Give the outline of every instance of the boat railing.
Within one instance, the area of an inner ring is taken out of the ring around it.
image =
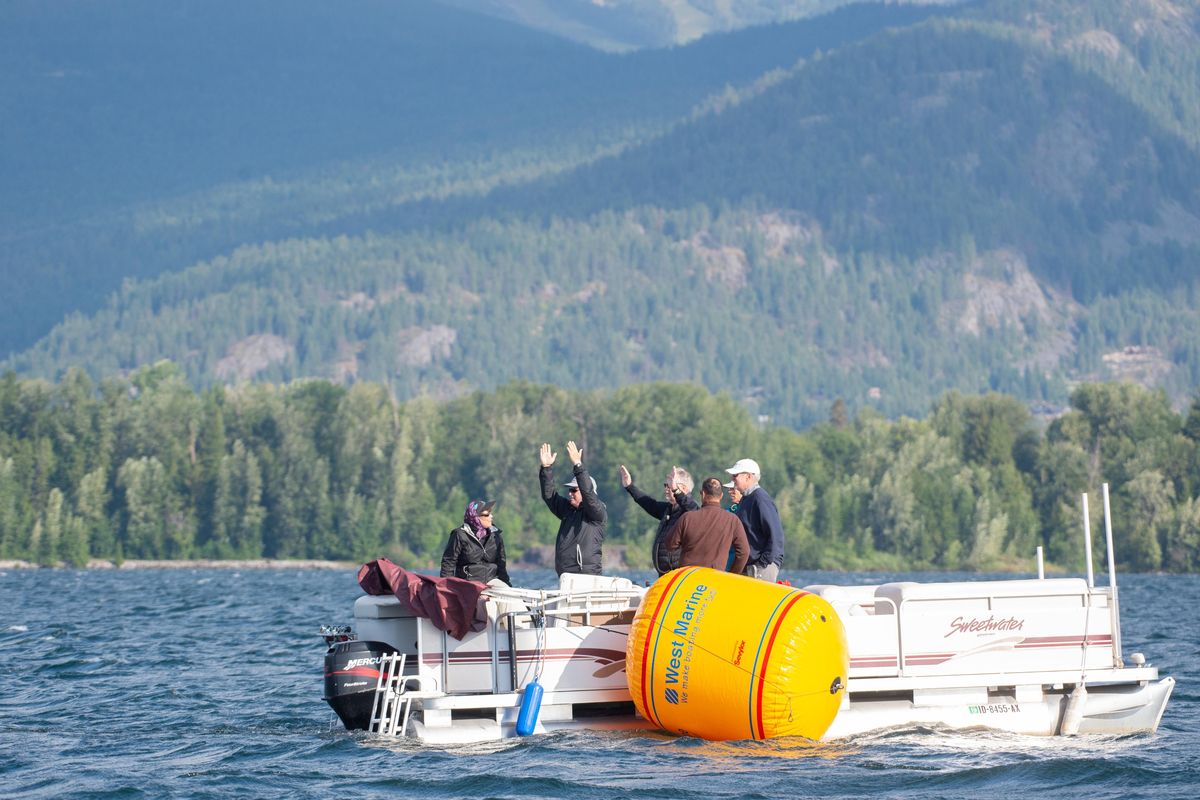
[[[1059,665],[1056,669],[1074,670],[1102,668],[1110,658],[1100,654],[1115,645],[1108,613],[1093,613],[1098,609],[1108,610],[1110,595],[1106,589],[1089,586],[1081,579],[1067,578],[1046,580],[986,581],[963,583],[952,588],[930,585],[887,585],[880,587],[880,594],[889,594],[897,603],[899,674],[922,674],[960,664],[971,670],[986,669],[999,658],[1014,658],[1014,665],[1030,660]],[[982,639],[964,639],[970,646],[960,650],[943,643],[971,630],[987,630]],[[1043,662],[1040,654],[1061,653],[1072,646],[1079,655],[1072,660],[1059,656],[1054,662]],[[986,652],[987,661],[978,660]]]
[[[519,686],[518,649],[517,637],[520,630],[539,629],[554,629],[573,626],[592,627],[614,625],[628,625],[632,623],[641,592],[623,590],[590,592],[573,596],[548,596],[532,608],[509,610],[496,617],[497,630],[507,629],[509,679],[511,688]],[[500,655],[499,648],[493,650],[493,667],[498,671]]]
[[[494,615],[498,623],[528,627],[529,619],[540,614],[550,625],[570,623],[592,625],[594,615],[605,615],[603,622],[612,622],[614,615],[635,610],[644,593],[643,589],[633,587],[629,588],[608,588],[579,591],[546,590],[540,591],[503,588],[489,590],[484,594],[494,605]]]
[[[1124,665],[1121,636],[1118,593],[1108,483],[1102,483],[1102,491],[1108,578],[1109,585],[1104,593],[1109,601],[1108,605],[1112,638],[1112,666],[1120,670]],[[1091,528],[1089,514],[1088,496],[1086,492],[1081,495],[1081,504],[1087,584],[1091,588],[1095,588],[1091,542]]]
[[[971,674],[995,668],[1070,671],[1107,668],[1112,637],[1109,591],[1103,587],[1089,587],[1082,578],[1063,578],[939,583],[900,582],[859,586],[813,585],[805,589],[824,597],[840,615],[851,642],[850,678],[915,677],[960,673]]]
[[[635,611],[642,594],[634,592],[605,591],[572,596],[561,596],[550,598],[540,608],[550,619],[571,621],[576,616],[578,624],[591,625],[593,615],[603,613],[611,615],[615,612]]]

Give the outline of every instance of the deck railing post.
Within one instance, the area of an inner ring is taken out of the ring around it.
[[[1121,637],[1117,581],[1115,563],[1108,483],[1102,484],[1108,568],[1110,589],[1110,613],[1112,634],[1113,660],[1114,667],[1123,667],[1123,659]]]
[[[1088,497],[1087,493],[1082,493],[1082,500],[1083,528],[1084,534],[1084,544],[1086,567],[1087,586],[1090,589],[1094,587],[1094,579],[1092,557],[1092,549],[1088,503]]]

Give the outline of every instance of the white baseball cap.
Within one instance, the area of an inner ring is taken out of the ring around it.
[[[743,458],[725,471],[733,476],[742,473],[749,473],[757,477],[761,477],[761,473],[759,465],[755,460],[747,458]]]

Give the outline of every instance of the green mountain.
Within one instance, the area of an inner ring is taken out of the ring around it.
[[[969,237],[980,249],[1015,248],[1027,256],[1035,273],[1083,301],[1136,286],[1169,289],[1195,278],[1163,246],[1193,247],[1200,239],[1200,163],[1193,148],[1107,84],[1061,58],[988,33],[974,24],[948,21],[884,35],[805,66],[788,79],[725,113],[711,115],[645,146],[563,176],[541,191],[544,208],[580,214],[631,204],[678,208],[697,204],[743,203],[753,199],[769,208],[796,211],[811,217],[836,247],[916,257],[953,247]],[[502,204],[525,203],[526,189],[508,189]]]
[[[1163,386],[1179,402],[1200,383],[1200,154],[1193,139],[1197,3],[1098,2],[1089,6],[1038,0],[988,4],[870,35],[842,36],[843,45],[719,94],[684,121],[591,149],[492,170],[464,168],[438,192],[436,175],[399,202],[382,198],[347,215],[318,215],[284,239],[251,241],[181,272],[124,286],[101,312],[70,317],[34,346],[6,363],[24,374],[52,376],[77,363],[104,375],[170,357],[198,384],[312,376],[385,382],[398,397],[449,396],[523,379],[587,389],[654,380],[691,381],[731,394],[765,417],[800,426],[825,418],[835,400],[892,414],[923,414],[944,390],[1008,392],[1053,409],[1078,381],[1118,377]]]
[[[344,9],[314,0],[287,3],[182,0],[176,3],[13,0],[0,5],[0,174],[0,356],[28,347],[71,311],[91,313],[128,278],[148,278],[231,252],[239,246],[292,237],[342,233],[364,215],[433,198],[484,193],[494,187],[560,171],[650,138],[687,116],[706,98],[829,47],[929,15],[929,9],[858,8],[809,24],[741,32],[686,48],[615,56],[442,5],[366,0]]]

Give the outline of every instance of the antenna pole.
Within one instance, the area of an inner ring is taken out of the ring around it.
[[[1113,537],[1112,531],[1108,482],[1102,485],[1109,580],[1111,595],[1110,606],[1113,652],[1113,665],[1118,668],[1123,666],[1117,580],[1115,565]]]
[[[1089,589],[1094,588],[1094,579],[1092,559],[1092,552],[1090,530],[1090,523],[1088,505],[1088,494],[1083,492],[1082,498],[1083,526],[1087,584]]]

